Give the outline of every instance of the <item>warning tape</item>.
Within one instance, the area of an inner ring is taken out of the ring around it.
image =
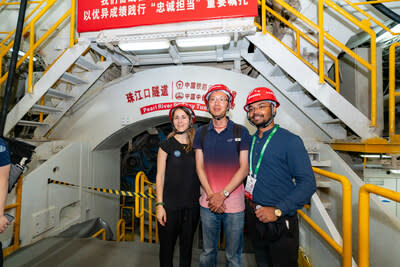
[[[156,199],[156,196],[152,194],[144,193],[139,193],[127,191],[118,190],[103,188],[99,188],[87,186],[82,186],[82,188],[85,188],[94,191],[110,194],[115,195],[119,195],[131,197],[136,197],[145,198]],[[48,184],[53,184],[69,186],[74,187],[81,187],[78,185],[72,184],[60,181],[54,180],[50,178],[48,180]]]

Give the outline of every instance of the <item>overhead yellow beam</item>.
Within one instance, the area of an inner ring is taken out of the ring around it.
[[[340,142],[330,143],[331,147],[335,150],[344,151],[354,152],[367,153],[377,153],[384,154],[382,153],[395,154],[400,154],[400,142],[396,138],[392,138],[392,140],[390,143],[388,140],[381,138],[371,138],[373,139],[368,139],[362,142],[357,143],[355,142]]]

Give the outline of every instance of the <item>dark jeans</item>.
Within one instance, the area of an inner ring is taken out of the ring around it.
[[[254,210],[249,204],[247,199],[246,202],[246,213],[248,225],[248,232],[252,241],[255,253],[256,260],[258,267],[293,267],[298,266],[297,261],[298,257],[299,239],[299,228],[297,215],[291,216],[284,216],[279,218],[277,222],[266,224],[259,221],[255,215]]]
[[[159,258],[161,267],[173,267],[173,257],[175,244],[179,235],[179,247],[180,251],[179,256],[179,267],[190,267],[191,265],[193,240],[194,236],[199,220],[200,212],[198,207],[193,208],[175,209],[166,209],[167,222],[164,227],[158,224],[158,229],[160,244]]]

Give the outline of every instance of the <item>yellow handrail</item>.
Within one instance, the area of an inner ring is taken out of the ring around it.
[[[4,210],[9,210],[15,208],[16,208],[15,219],[14,223],[13,236],[13,244],[10,246],[4,249],[3,252],[4,257],[5,257],[12,253],[20,248],[20,234],[21,212],[22,192],[23,176],[21,175],[18,181],[16,188],[16,202],[12,204],[6,206]]]
[[[396,96],[400,96],[400,92],[396,92],[395,83],[396,85],[396,77],[395,72],[396,68],[395,63],[396,59],[395,58],[395,49],[400,46],[400,42],[396,43],[394,43],[390,46],[389,51],[389,137],[392,137],[395,133],[395,98]]]
[[[136,194],[135,199],[135,214],[138,219],[139,217],[140,227],[140,241],[144,243],[144,218],[146,212],[148,215],[148,219],[149,243],[152,243],[152,235],[153,235],[152,231],[153,217],[156,221],[156,215],[153,211],[152,198],[148,198],[148,209],[144,209],[144,203],[145,199],[140,197]],[[148,188],[147,194],[152,195],[155,190],[154,188],[155,184],[149,181],[145,173],[141,171],[137,173],[135,180],[135,193],[144,194],[145,192],[145,184]],[[156,222],[155,227],[155,242],[158,243],[158,226]]]
[[[117,224],[116,234],[117,236],[116,241],[118,242],[122,240],[123,241],[125,241],[125,236],[126,238],[125,231],[125,221],[122,219],[120,219]]]
[[[122,203],[120,205],[120,218],[123,219],[123,211],[124,209],[131,210],[132,217],[131,218],[131,226],[126,226],[126,222],[125,225],[125,227],[123,227],[127,230],[130,230],[132,234],[132,240],[134,240],[134,226],[135,220],[134,222],[135,214],[134,207],[130,206],[126,206],[125,203],[126,196],[123,196],[122,199]],[[126,241],[126,236],[125,239]]]
[[[24,23],[26,23],[31,16],[37,11],[44,2],[48,2],[46,0],[42,0],[32,11],[25,16]],[[10,32],[9,33],[9,34],[5,39],[0,42],[0,46],[4,45],[15,33],[16,29],[15,27],[14,30]],[[24,30],[23,33],[24,35]]]
[[[99,231],[92,235],[92,238],[96,238],[97,237],[101,234],[102,234],[102,240],[104,240],[105,242],[106,238],[106,232],[104,228],[100,229]]]
[[[301,210],[298,210],[297,213],[314,229],[327,243],[341,255],[343,254],[343,248],[330,236],[320,227],[309,217]]]
[[[370,193],[373,193],[385,197],[394,201],[400,202],[400,193],[374,185],[370,184],[365,184],[360,188],[359,195],[359,216],[358,231],[359,229],[358,238],[358,267],[369,267],[369,221],[370,201],[369,197]]]
[[[5,2],[5,0],[4,0],[0,2],[0,6],[16,5],[20,5],[21,2]],[[27,4],[37,4],[43,2],[41,1],[28,1]]]
[[[343,245],[341,246],[326,233],[302,211],[300,210],[297,211],[302,218],[319,234],[320,234],[322,238],[340,254],[343,260],[341,265],[344,267],[348,267],[352,266],[352,188],[350,183],[348,179],[344,176],[330,172],[328,171],[313,167],[314,172],[318,174],[322,175],[330,179],[338,181],[342,184],[342,225]]]
[[[319,74],[321,84],[327,81],[339,91],[339,68],[337,58],[333,59],[335,66],[335,81],[331,81],[325,74],[324,65],[324,56],[328,55],[331,59],[324,47],[325,39],[345,52],[363,65],[370,71],[371,87],[371,127],[377,127],[377,113],[376,115],[377,105],[376,91],[377,85],[376,62],[376,33],[370,28],[371,20],[387,31],[392,33],[387,27],[352,3],[347,0],[342,0],[346,3],[351,6],[356,10],[360,10],[361,13],[369,19],[363,20],[359,20],[331,0],[318,0],[318,25],[313,22],[283,0],[274,0],[275,3],[280,5],[299,19],[314,29],[319,34],[317,43],[310,38],[298,28],[275,12],[262,1],[259,1],[262,7],[262,25],[255,24],[260,28],[264,34],[267,32],[266,25],[266,10],[286,25],[296,33],[296,51],[294,51],[274,36],[281,43],[301,60]],[[324,6],[329,7],[342,16],[348,21],[352,23],[371,36],[371,58],[369,62],[355,53],[324,30]],[[303,38],[319,50],[318,65],[318,69],[304,59],[300,53],[300,38]]]
[[[29,30],[30,37],[29,42],[29,48],[23,56],[18,60],[17,65],[17,69],[29,56],[28,75],[28,86],[27,90],[29,94],[32,90],[33,70],[33,55],[36,50],[66,19],[66,18],[70,16],[70,47],[74,45],[75,41],[75,28],[76,0],[71,0],[71,8],[66,11],[60,19],[35,42],[35,23],[44,16],[49,9],[56,3],[56,0],[49,0],[45,1],[42,1],[34,10],[30,12],[29,16],[36,12],[42,3],[46,1],[46,4],[30,22],[24,28],[22,34],[26,34]],[[0,63],[2,63],[3,57],[9,52],[13,45],[14,41],[9,42],[7,46],[3,46],[9,38],[10,39],[15,32],[15,30],[0,43]],[[2,71],[0,66],[0,87],[8,77],[8,71],[2,76]]]

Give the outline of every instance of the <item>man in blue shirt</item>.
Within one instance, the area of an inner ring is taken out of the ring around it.
[[[7,228],[10,223],[4,215],[4,210],[6,202],[8,191],[8,183],[10,168],[10,158],[9,151],[7,145],[4,140],[0,137],[0,233],[3,233]],[[3,253],[1,253],[0,258],[0,266],[3,266]],[[0,243],[0,250],[2,250],[1,241]]]
[[[249,234],[253,242],[258,266],[282,266],[286,267],[297,266],[297,262],[299,242],[299,229],[296,211],[309,202],[312,195],[316,190],[315,178],[307,152],[300,137],[274,123],[274,117],[280,104],[271,90],[264,87],[260,87],[253,90],[248,96],[244,108],[248,115],[249,121],[259,129],[253,137],[249,154],[249,165],[250,171],[246,184],[245,193],[247,198],[246,207]]]
[[[243,244],[244,210],[244,188],[242,182],[248,173],[248,162],[249,134],[247,129],[243,126],[234,123],[225,115],[234,102],[234,96],[225,85],[218,84],[210,87],[204,96],[204,100],[212,119],[209,124],[198,129],[195,136],[193,146],[196,158],[196,167],[201,186],[200,209],[203,238],[203,250],[200,256],[200,267],[213,267],[217,265],[218,242],[222,223],[223,223],[226,243],[225,254],[227,267],[240,267],[241,263]],[[239,130],[240,136],[235,136],[235,129]],[[238,138],[241,144],[236,143]]]

